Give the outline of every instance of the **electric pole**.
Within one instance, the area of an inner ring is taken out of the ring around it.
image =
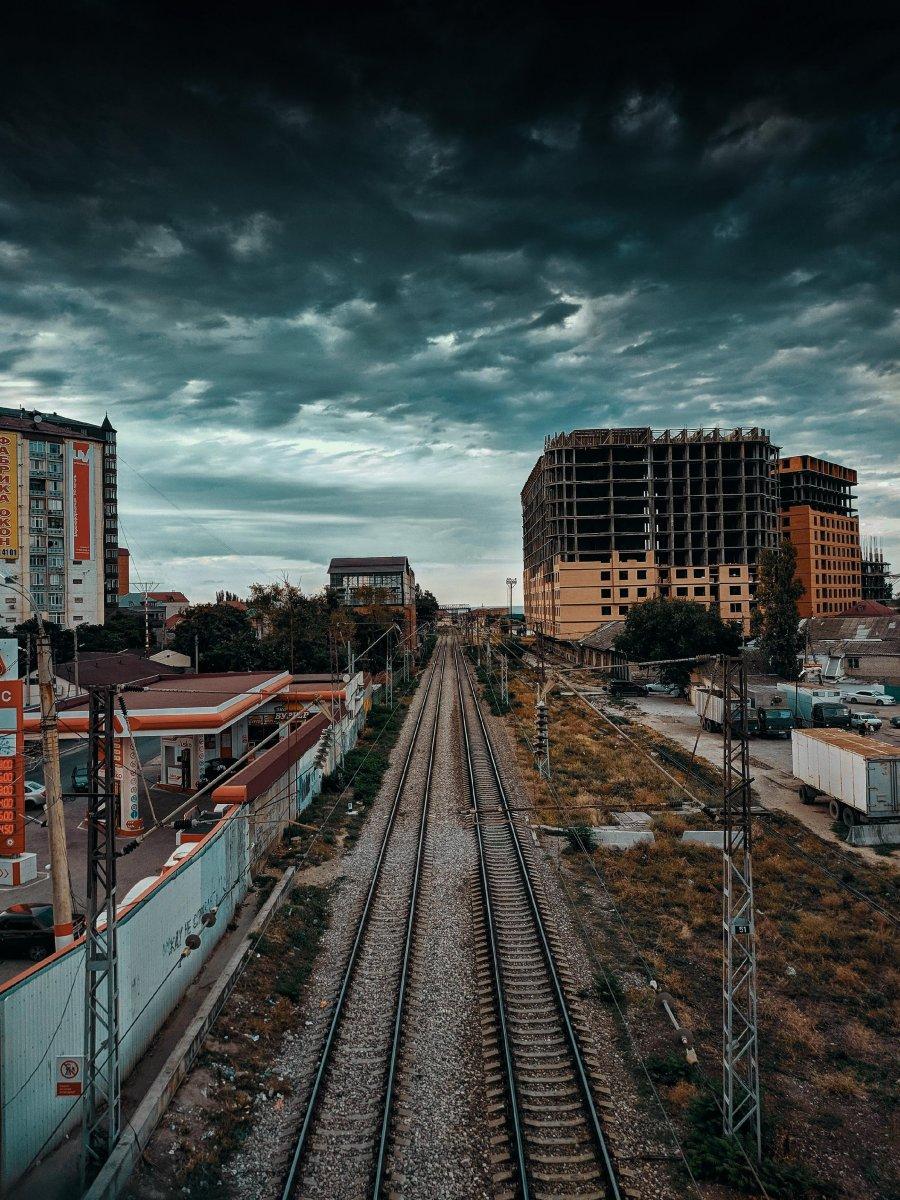
[[[80,694],[79,667],[78,627],[74,625],[73,629],[74,649],[74,679],[76,690],[76,694]]]
[[[501,699],[504,706],[509,707],[508,670],[508,661],[506,653],[501,653],[499,657],[500,661],[500,677]]]
[[[111,1153],[119,1137],[121,1118],[118,967],[116,924],[116,814],[114,744],[114,687],[92,687],[89,692],[89,775],[87,906],[85,939],[84,1080],[81,1162],[81,1191],[85,1191]]]
[[[723,844],[723,1126],[725,1135],[734,1139],[744,1130],[754,1139],[757,1159],[761,1158],[761,1116],[758,1053],[756,944],[751,845],[749,745],[747,739],[747,677],[745,659],[723,658],[723,802],[724,832]]]
[[[195,632],[194,639],[194,658],[195,674],[199,674],[199,635]]]
[[[57,708],[54,688],[49,635],[38,616],[37,659],[41,716],[41,728],[46,810],[51,870],[55,948],[59,950],[74,940],[65,822],[62,795],[59,752]]]

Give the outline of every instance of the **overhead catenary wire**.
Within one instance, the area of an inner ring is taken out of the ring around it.
[[[584,857],[603,890],[605,896],[636,956],[646,973],[649,984],[660,999],[666,993],[659,990],[659,981],[649,965],[621,913],[593,858],[584,845],[581,838],[576,838],[575,842],[579,851]],[[748,1154],[740,1139],[735,1139],[735,1143],[748,1168],[766,1200],[771,1200],[770,1194],[766,1189],[754,1163]],[[551,780],[545,780],[560,812],[567,815],[567,805]],[[721,1114],[722,1108],[718,1095],[713,1090],[708,1080],[698,1066],[698,1077],[713,1097]],[[514,714],[516,722],[527,745],[531,748],[531,744],[520,718]],[[666,1117],[665,1110],[657,1091],[653,1088],[656,1098]],[[491,692],[496,701],[496,695],[489,681]]]

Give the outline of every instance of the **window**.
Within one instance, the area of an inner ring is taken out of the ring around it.
[[[75,615],[72,619],[76,622],[82,622],[84,619],[82,615]]]
[[[600,576],[601,582],[607,582],[611,580],[611,571],[601,571]]]
[[[741,593],[741,586],[729,586],[729,595],[734,596],[739,596]]]
[[[77,595],[74,599],[74,604],[78,605],[83,604],[83,597]]]
[[[678,586],[675,590],[676,596],[688,596],[689,589],[685,586]]]
[[[52,608],[63,608],[64,599],[63,594],[58,592],[51,592],[49,595],[49,606]]]
[[[859,657],[849,656],[847,662],[848,660],[848,667],[851,669],[859,669],[860,665],[860,661]]]
[[[627,599],[629,594],[628,588],[619,588],[619,595],[620,599]]]
[[[64,581],[61,573],[55,573],[51,572],[49,576],[49,584],[52,586],[62,586]]]
[[[29,441],[29,451],[32,456],[38,456],[43,457],[46,452],[46,443],[42,441]]]
[[[54,512],[61,512],[63,509],[63,500],[51,498],[47,502],[49,511]]]
[[[675,572],[675,578],[680,579],[686,579],[688,576],[687,570],[683,569],[677,569]]]
[[[619,581],[627,581],[628,577],[628,573],[627,570],[620,570],[618,574]]]
[[[48,446],[48,452],[51,458],[54,457],[61,457],[62,453],[62,445],[58,443],[50,443]]]
[[[45,518],[42,516],[37,516],[31,515],[30,526],[32,530],[41,531],[45,529]]]
[[[602,599],[607,599],[611,598],[612,593],[612,589],[608,588],[600,588],[600,595]]]
[[[79,585],[83,584],[83,579],[81,578],[73,578],[72,582],[74,586],[75,585]]]
[[[629,610],[628,605],[619,605],[619,615],[623,616],[627,614]]]
[[[611,615],[611,606],[601,606],[601,615]]]
[[[741,603],[731,603],[729,607],[731,613],[741,613]]]
[[[32,597],[36,606],[40,608],[46,605],[46,598],[44,592],[32,592]]]
[[[647,596],[648,589],[645,587],[639,587],[637,590],[637,594],[638,598]]]
[[[645,580],[647,577],[647,570],[638,570],[636,573],[636,578],[639,580]]]

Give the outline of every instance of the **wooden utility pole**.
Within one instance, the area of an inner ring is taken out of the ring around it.
[[[37,658],[41,713],[41,727],[47,821],[51,870],[55,946],[57,950],[71,943],[74,938],[66,836],[61,784],[56,696],[54,690],[49,636],[41,623],[37,639]]]

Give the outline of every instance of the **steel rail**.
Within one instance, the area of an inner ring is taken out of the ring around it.
[[[295,1188],[298,1170],[308,1141],[322,1086],[343,1011],[344,1002],[354,975],[359,951],[367,928],[375,894],[381,877],[381,870],[391,836],[412,760],[418,745],[418,736],[437,672],[438,664],[436,660],[418,713],[409,746],[395,793],[370,884],[359,920],[329,1027],[319,1058],[319,1063],[311,1090],[306,1110],[282,1192],[282,1200],[290,1200]],[[442,672],[446,656],[446,649],[441,659]]]
[[[441,710],[441,698],[446,662],[446,648],[441,657],[441,671],[437,686],[437,700],[430,744],[421,818],[417,845],[400,979],[397,993],[395,1018],[383,1108],[380,1137],[376,1160],[372,1195],[377,1199],[381,1193],[385,1170],[397,1060],[399,1056],[401,1035],[419,892],[429,811],[436,742]]]
[[[572,1023],[562,986],[547,938],[544,924],[521,847],[520,841],[478,697],[468,667],[463,662],[463,668],[492,769],[505,817],[510,829],[520,872],[556,999],[590,1121],[591,1130],[600,1153],[608,1183],[614,1200],[621,1200],[621,1194],[612,1160],[590,1087],[582,1055]],[[465,730],[465,719],[463,714],[463,725]],[[467,752],[469,743],[466,737]]]
[[[494,981],[497,997],[497,1011],[507,1080],[511,1122],[523,1200],[528,1200],[530,1193],[525,1158],[523,1125],[520,1112],[515,1077],[513,1053],[507,1021],[505,993],[489,886],[481,820],[478,808],[478,790],[475,780],[473,759],[466,716],[462,680],[463,672],[460,668],[458,650],[454,647],[454,663],[457,674],[457,687],[471,801],[477,835],[481,884]]]

